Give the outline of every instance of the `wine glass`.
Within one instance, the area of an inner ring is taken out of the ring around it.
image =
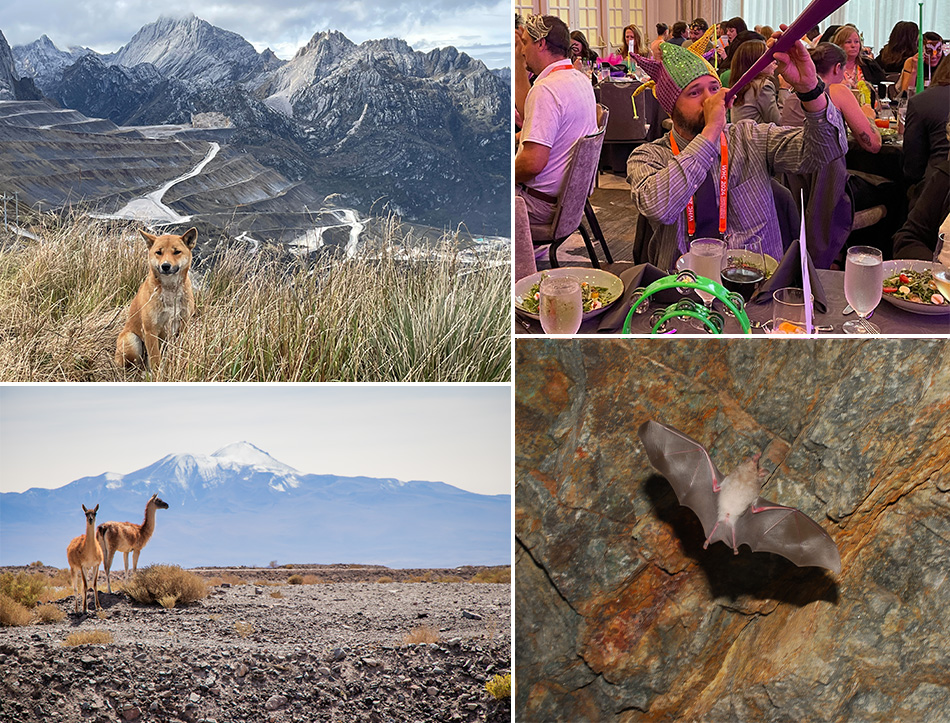
[[[848,249],[846,261],[844,287],[846,299],[858,315],[858,320],[850,320],[842,326],[846,334],[879,334],[881,329],[867,320],[867,316],[875,309],[881,300],[884,275],[882,253],[880,249],[866,246],[855,246]]]
[[[583,303],[580,282],[574,276],[550,276],[542,279],[539,289],[539,315],[542,328],[546,334],[575,334],[579,329],[583,315]]]
[[[726,243],[720,239],[710,238],[702,238],[691,241],[689,249],[689,268],[698,275],[716,281],[719,274],[721,258],[726,250]],[[711,309],[714,296],[704,291],[696,290],[707,309]],[[690,324],[698,328],[705,328],[705,324],[696,319],[691,319]]]
[[[747,304],[765,277],[766,266],[761,241],[757,238],[751,238],[742,242],[736,241],[731,241],[721,260],[720,276],[722,284],[727,290],[739,293]]]

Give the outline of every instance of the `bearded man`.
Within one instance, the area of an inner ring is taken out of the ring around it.
[[[656,141],[637,147],[628,158],[627,175],[635,208],[650,222],[652,232],[639,259],[670,270],[680,254],[687,252],[691,239],[717,237],[743,242],[757,237],[766,253],[780,259],[783,249],[771,187],[771,177],[778,173],[811,173],[847,152],[847,142],[841,115],[828,99],[807,50],[800,41],[786,53],[775,53],[779,71],[800,97],[806,118],[803,128],[785,128],[770,124],[757,124],[750,120],[727,125],[725,94],[714,68],[700,56],[705,44],[696,43],[687,50],[668,43],[659,45],[659,59],[636,58],[636,63],[650,74],[657,100],[672,118],[673,130]],[[776,31],[771,42],[782,35]]]

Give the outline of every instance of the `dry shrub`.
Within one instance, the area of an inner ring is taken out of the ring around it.
[[[404,636],[403,641],[403,645],[413,645],[422,643],[431,644],[436,643],[441,639],[438,631],[428,626],[418,626]]]
[[[37,622],[42,623],[49,623],[58,622],[64,619],[66,615],[60,608],[55,605],[49,604],[44,604],[36,607],[34,612]]]
[[[302,584],[306,585],[321,584],[325,581],[320,577],[312,574],[308,574],[303,576]]]
[[[236,631],[240,636],[240,637],[245,639],[253,633],[254,629],[253,625],[247,622],[243,621],[237,621],[234,625]]]
[[[63,588],[71,588],[72,580],[69,568],[60,568],[56,573],[48,578],[48,585],[52,587]]]
[[[505,698],[510,698],[511,694],[511,673],[503,675],[495,675],[491,680],[487,681],[485,686],[487,691],[497,700]]]
[[[102,644],[110,644],[114,641],[111,632],[98,630],[96,631],[83,631],[70,634],[65,640],[63,644],[66,646],[76,646]]]
[[[273,598],[282,598],[284,597],[280,590],[279,592],[279,590],[273,592],[269,595]]]
[[[32,618],[31,614],[28,608],[5,594],[0,594],[0,626],[24,626],[30,623]]]
[[[188,572],[178,566],[166,565],[151,565],[136,573],[127,584],[126,591],[132,598],[141,603],[158,604],[169,609],[178,603],[187,604],[208,596],[208,589],[204,580],[196,574]]]
[[[432,572],[427,572],[423,575],[417,575],[408,577],[406,581],[410,583],[425,583],[432,582]]]
[[[454,583],[465,582],[464,578],[459,576],[451,575],[449,576],[443,576],[436,579],[436,582],[441,583]]]
[[[295,574],[288,577],[287,580],[288,584],[295,585],[303,585],[303,576],[299,574]]]
[[[39,602],[44,603],[50,603],[68,597],[74,593],[71,587],[48,587],[40,597]]]
[[[48,578],[40,573],[32,573],[20,572],[16,573],[8,572],[0,575],[0,593],[29,608],[34,607],[46,590],[48,583]]]
[[[395,582],[393,578],[388,576],[384,576],[377,579],[377,583],[383,584]]]
[[[509,565],[504,567],[497,567],[479,571],[471,580],[472,583],[511,583],[511,569]]]

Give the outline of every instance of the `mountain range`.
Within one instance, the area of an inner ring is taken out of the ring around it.
[[[0,99],[5,85],[31,80],[47,98],[87,116],[105,118],[120,126],[191,124],[194,118],[218,118],[231,130],[227,140],[236,151],[249,153],[293,182],[305,182],[320,196],[338,194],[351,206],[366,213],[392,211],[409,221],[447,228],[463,223],[473,232],[507,236],[509,225],[508,181],[511,150],[509,132],[510,77],[451,47],[418,53],[400,39],[371,40],[357,45],[335,30],[318,33],[288,61],[279,60],[269,49],[259,53],[241,36],[191,16],[177,19],[163,18],[143,28],[116,53],[100,54],[86,48],[57,49],[46,37],[12,49],[14,69],[7,68],[0,49]],[[26,99],[14,92],[7,97]]]
[[[0,493],[0,565],[21,565],[36,561],[65,568],[68,541],[84,532],[83,504],[90,508],[99,503],[98,524],[110,520],[141,522],[148,497],[157,493],[170,507],[156,512],[156,531],[140,557],[140,564],[161,563],[195,566],[264,566],[274,559],[282,563],[349,563],[380,564],[392,567],[452,567],[469,564],[478,565],[510,564],[511,495],[478,495],[441,482],[409,481],[303,473],[279,461],[252,444],[243,441],[225,447],[210,455],[172,454],[129,474],[106,473],[82,478],[56,489],[34,488],[21,493]]]

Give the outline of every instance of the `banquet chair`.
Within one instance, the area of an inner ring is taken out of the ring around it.
[[[646,111],[644,94],[633,98],[633,93],[641,83],[603,83],[600,88],[600,101],[610,112],[610,117],[606,127],[602,153],[603,165],[613,171],[619,165],[613,161],[618,159],[621,172],[626,173],[626,160],[632,148],[646,141],[647,132],[645,119]],[[634,103],[636,103],[636,118],[634,112]]]
[[[531,224],[530,229],[533,246],[550,244],[549,255],[551,268],[558,268],[556,253],[561,244],[576,232],[581,234],[593,267],[601,268],[589,233],[582,224],[585,214],[596,219],[588,199],[593,190],[605,129],[600,129],[594,133],[580,138],[574,143],[551,224]],[[595,231],[608,263],[612,263],[612,257],[597,223]]]
[[[537,272],[536,261],[531,236],[530,223],[525,202],[521,196],[515,195],[514,200],[515,230],[515,281]]]

